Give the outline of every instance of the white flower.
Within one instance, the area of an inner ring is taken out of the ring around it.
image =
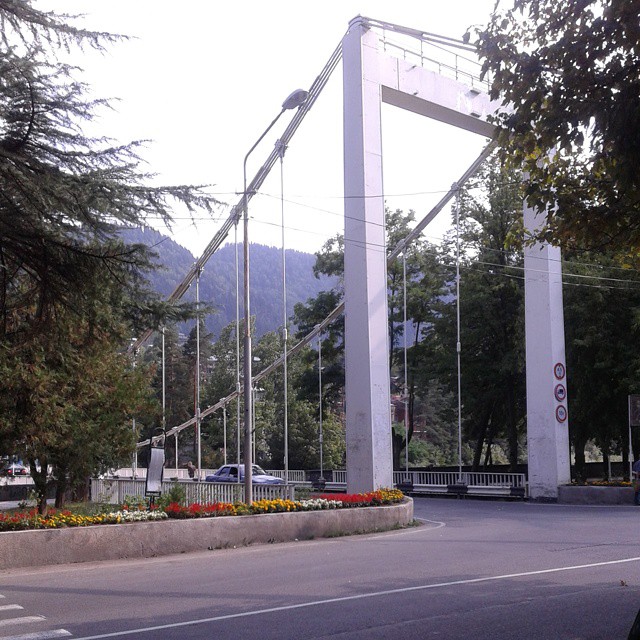
[[[309,499],[300,501],[300,503],[305,510],[311,510],[332,509],[339,508],[343,505],[341,502],[321,498],[317,499]]]
[[[105,515],[106,521],[110,523],[129,522],[137,522],[155,520],[167,519],[168,517],[166,513],[162,511],[120,511],[116,512],[111,512]]]

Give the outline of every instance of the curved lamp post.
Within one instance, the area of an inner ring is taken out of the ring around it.
[[[244,352],[243,356],[244,420],[244,460],[245,502],[250,505],[252,501],[252,365],[252,355],[250,317],[249,250],[248,223],[248,199],[246,169],[248,157],[276,123],[285,111],[297,108],[305,103],[309,94],[306,90],[298,89],[289,95],[283,103],[279,113],[253,145],[244,158],[243,171],[243,203],[244,249],[243,253],[244,261]]]

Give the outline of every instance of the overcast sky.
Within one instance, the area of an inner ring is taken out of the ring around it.
[[[359,15],[452,37],[461,37],[469,26],[486,24],[495,0],[333,0],[319,4],[285,0],[260,1],[170,0],[40,0],[36,5],[66,12],[87,14],[82,26],[136,36],[133,40],[113,46],[106,56],[84,55],[76,61],[87,70],[85,77],[98,96],[118,98],[115,111],[101,119],[101,131],[122,141],[145,138],[153,141],[142,154],[164,183],[212,184],[221,201],[234,205],[242,189],[242,166],[244,156],[279,111],[283,99],[296,88],[308,89],[340,41],[353,17]],[[340,67],[290,143],[284,161],[284,201],[287,248],[316,252],[326,239],[342,231],[342,75]],[[414,209],[420,219],[477,156],[485,141],[480,137],[383,105],[384,190],[387,204],[393,208]],[[250,204],[252,241],[280,247],[280,174],[278,166]],[[223,206],[215,219],[184,220],[180,211],[171,236],[198,257],[230,212]],[[249,180],[266,159],[291,115],[287,112],[248,160]],[[434,242],[449,225],[449,215],[444,211],[424,234]]]

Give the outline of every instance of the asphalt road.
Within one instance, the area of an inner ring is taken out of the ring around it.
[[[599,507],[544,505],[516,502],[416,498],[414,511],[422,526],[387,533],[223,550],[151,559],[86,564],[0,572],[0,638],[43,640],[50,638],[114,638],[218,640],[357,639],[494,639],[625,639],[640,605],[640,509],[631,506]]]

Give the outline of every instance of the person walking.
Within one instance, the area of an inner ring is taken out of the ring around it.
[[[196,468],[192,462],[193,461],[189,461],[187,464],[187,468],[189,476],[191,479],[195,479],[195,476]]]

